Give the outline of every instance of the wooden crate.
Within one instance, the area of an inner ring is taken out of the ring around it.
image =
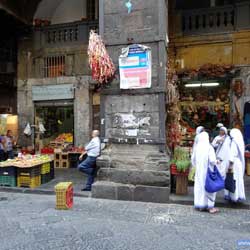
[[[179,195],[187,195],[188,193],[188,176],[182,175],[176,175],[176,194]]]

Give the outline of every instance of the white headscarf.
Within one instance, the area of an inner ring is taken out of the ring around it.
[[[204,128],[203,126],[200,126],[196,128],[196,135],[198,135],[203,132]]]
[[[238,148],[241,162],[242,162],[243,168],[244,170],[245,168],[245,146],[242,134],[240,130],[236,128],[235,128],[231,130],[230,135],[232,139],[236,144]]]
[[[220,130],[225,132],[225,135],[229,134],[228,133],[228,131],[226,127],[221,127]]]
[[[204,164],[208,160],[209,148],[210,145],[209,140],[209,136],[207,132],[201,132],[200,134],[196,136],[196,142],[195,149],[192,156],[192,165],[194,166],[199,162],[200,164]]]

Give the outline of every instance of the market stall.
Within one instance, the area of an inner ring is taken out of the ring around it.
[[[48,182],[54,178],[54,164],[53,157],[46,155],[34,155],[36,156],[28,155],[24,156],[20,154],[18,158],[12,160],[8,160],[4,162],[0,162],[0,186],[19,187],[35,188],[40,186],[40,185]]]

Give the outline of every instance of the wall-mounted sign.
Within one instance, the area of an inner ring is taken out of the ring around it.
[[[122,53],[119,58],[120,83],[120,89],[130,89],[147,88],[151,88],[152,69],[151,48],[141,45],[135,44],[123,49],[122,48]]]
[[[57,85],[37,86],[33,86],[32,89],[32,100],[35,101],[39,101],[56,100],[60,100],[73,99],[74,97],[74,93],[73,84],[59,84],[61,85]]]

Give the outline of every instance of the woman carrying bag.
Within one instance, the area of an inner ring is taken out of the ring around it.
[[[230,135],[232,140],[229,155],[230,153],[229,166],[229,172],[227,177],[229,177],[231,172],[235,183],[235,187],[230,187],[234,190],[227,191],[229,190],[226,190],[225,195],[225,199],[234,202],[241,202],[245,200],[246,199],[245,192],[244,184],[245,162],[245,147],[243,137],[241,131],[235,128],[231,130]],[[228,182],[226,177],[226,179],[226,185]]]
[[[192,165],[196,167],[195,177],[194,192],[194,208],[201,210],[207,210],[211,213],[215,213],[219,211],[215,206],[216,193],[208,193],[205,188],[208,169],[209,167],[212,171],[216,162],[216,157],[215,152],[213,148],[209,142],[209,136],[207,132],[202,132],[197,136],[196,147],[195,151],[192,158]]]

